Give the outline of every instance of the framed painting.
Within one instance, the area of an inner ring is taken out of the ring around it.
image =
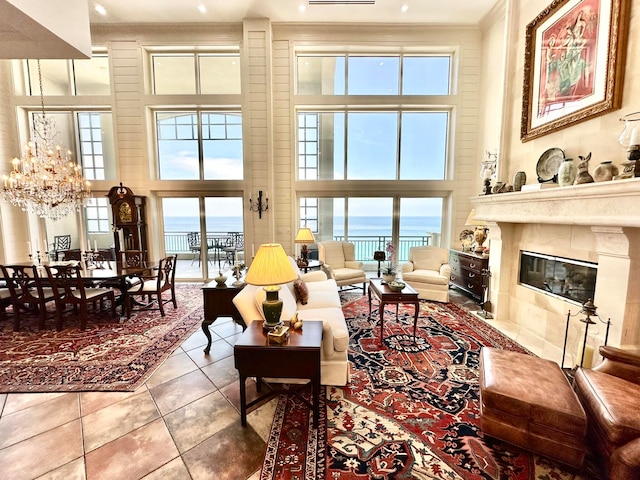
[[[526,27],[521,138],[523,142],[558,130],[602,114],[620,107],[624,77],[625,57],[631,0],[555,0]]]

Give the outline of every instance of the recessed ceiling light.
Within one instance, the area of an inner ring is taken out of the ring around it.
[[[304,4],[300,4],[298,8],[299,12],[305,12],[306,10],[306,5]]]
[[[205,14],[207,10],[206,8],[203,4],[199,4],[201,5],[198,5],[198,9],[201,13]]]
[[[401,11],[403,12],[407,12],[409,8],[409,6],[405,4],[403,6],[402,4]]]
[[[106,15],[107,11],[106,11],[105,7],[99,4],[96,4],[94,8],[96,12],[97,12],[102,15]]]

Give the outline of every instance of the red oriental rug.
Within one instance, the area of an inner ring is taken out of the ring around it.
[[[440,304],[421,301],[416,343],[413,339],[413,306],[400,306],[398,321],[395,320],[395,306],[390,306],[386,313],[383,344],[381,346],[378,316],[368,319],[368,301],[364,298],[343,306],[350,334],[351,381],[346,387],[325,387],[319,430],[309,426],[311,414],[308,407],[294,397],[281,396],[277,406],[260,479],[352,480],[361,479],[494,479],[499,480],[597,478],[590,475],[569,471],[561,465],[494,439],[484,437],[479,427],[478,367],[480,347],[489,346],[529,353],[520,346],[483,321],[454,304]]]
[[[109,391],[132,391],[142,384],[181,343],[201,325],[203,317],[201,285],[191,284],[177,284],[176,291],[178,308],[174,309],[172,304],[165,305],[166,316],[162,317],[158,310],[139,311],[123,322],[106,312],[91,317],[84,332],[79,330],[79,325],[71,318],[65,317],[65,328],[60,332],[55,331],[52,320],[47,320],[47,330],[38,331],[36,318],[23,317],[20,332],[13,332],[12,314],[8,313],[6,320],[0,322],[0,392]]]

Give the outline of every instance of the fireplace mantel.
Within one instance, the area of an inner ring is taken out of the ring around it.
[[[518,282],[519,250],[528,250],[591,261],[599,264],[594,301],[602,314],[612,319],[611,343],[615,345],[640,345],[640,291],[636,288],[640,280],[640,209],[636,208],[640,201],[640,178],[633,179],[548,188],[532,191],[485,195],[470,198],[476,217],[486,221],[489,226],[490,255],[489,262],[491,277],[489,296],[495,318],[501,321],[512,321],[561,348],[564,332],[557,321],[574,305],[523,288]],[[573,256],[574,252],[581,252],[579,257]]]
[[[496,194],[473,197],[471,201],[475,209],[476,218],[491,222],[502,223],[529,223],[573,225],[629,227],[640,227],[640,209],[635,209],[640,201],[640,178],[632,179],[549,188],[533,191]]]

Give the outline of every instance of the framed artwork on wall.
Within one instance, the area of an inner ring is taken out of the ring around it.
[[[521,138],[523,142],[558,130],[616,109],[620,107],[624,77],[625,57],[631,0],[555,0],[526,27]]]

